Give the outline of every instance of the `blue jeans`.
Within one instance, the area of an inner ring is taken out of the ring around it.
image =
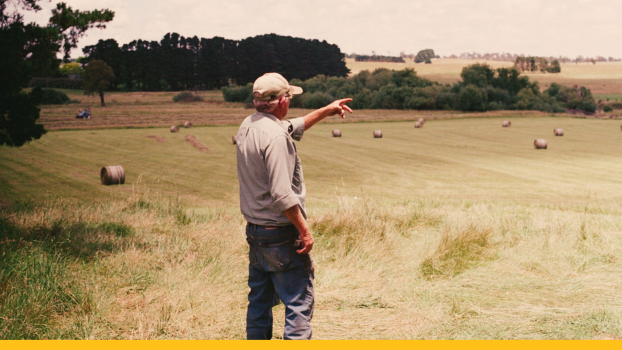
[[[313,288],[314,272],[312,260],[308,254],[301,255],[296,252],[296,247],[300,242],[299,233],[293,225],[271,229],[256,226],[248,224],[246,230],[247,240],[250,246],[249,255],[249,274],[248,283],[250,290],[248,297],[249,303],[247,313],[247,339],[271,339],[273,322],[272,306],[278,305],[279,298],[285,306],[285,318],[284,339],[310,339],[312,334],[310,322],[313,314],[314,302],[314,292]]]

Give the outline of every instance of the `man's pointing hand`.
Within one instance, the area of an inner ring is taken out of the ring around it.
[[[352,101],[352,99],[351,98],[347,98],[343,99],[337,100],[328,105],[326,108],[329,109],[329,116],[338,115],[342,116],[340,117],[345,118],[345,115],[344,110],[350,112],[348,113],[353,113],[353,111],[349,106],[345,105],[347,103]]]

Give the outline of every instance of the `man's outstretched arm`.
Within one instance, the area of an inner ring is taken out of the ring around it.
[[[301,249],[297,250],[297,253],[302,254],[308,254],[311,250],[314,244],[314,240],[312,235],[309,229],[306,221],[302,214],[298,205],[296,205],[284,211],[284,213],[293,224],[298,229],[303,245]]]
[[[329,116],[338,115],[345,119],[345,114],[344,110],[350,112],[348,113],[353,113],[352,109],[345,104],[353,100],[350,98],[343,99],[337,100],[328,105],[327,106],[314,111],[303,117],[305,122],[305,130],[309,129],[315,124]]]

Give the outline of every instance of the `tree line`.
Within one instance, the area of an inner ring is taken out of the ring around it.
[[[447,56],[443,56],[443,58],[481,59],[486,60],[515,62],[520,57],[525,57],[525,54],[499,53],[486,53],[482,54],[475,52],[466,52],[459,55],[454,54]],[[611,57],[606,58],[602,56],[588,57],[584,57],[580,55],[573,59],[566,56],[560,56],[555,57],[553,56],[543,57],[551,62],[556,60],[561,63],[591,63],[595,64],[597,62],[611,62],[622,61],[622,59]]]
[[[113,69],[115,77],[111,82],[110,89],[121,90],[161,91],[168,90],[176,91],[194,89],[212,89],[234,84],[243,85],[253,81],[266,72],[279,72],[288,79],[309,79],[320,74],[330,76],[345,77],[349,72],[344,60],[344,55],[337,45],[330,44],[325,41],[311,40],[271,34],[252,37],[241,40],[231,40],[220,37],[209,38],[185,37],[175,33],[168,33],[159,41],[135,40],[127,44],[119,45],[115,39],[101,40],[95,45],[85,47],[83,51],[86,57],[85,62],[95,59],[104,61]]]
[[[522,72],[528,71],[534,73],[534,72],[547,73],[561,73],[561,67],[559,61],[553,60],[549,65],[549,61],[543,57],[538,57],[530,56],[528,57],[520,56],[516,58],[514,66]]]
[[[355,61],[358,62],[386,62],[401,63],[405,63],[403,57],[388,56],[376,55],[354,55]]]
[[[537,82],[532,82],[515,67],[494,69],[486,64],[474,64],[462,69],[460,82],[443,85],[418,76],[413,69],[396,71],[380,68],[373,71],[363,71],[356,75],[346,78],[320,75],[306,81],[292,80],[290,84],[301,86],[305,92],[293,98],[289,106],[301,108],[321,108],[336,99],[350,97],[354,99],[349,105],[356,109],[397,109],[482,111],[497,110],[537,110],[551,112],[563,112],[567,108],[584,110],[593,113],[596,109],[596,104],[590,90],[583,87],[567,87],[553,83],[548,89],[541,91]],[[252,84],[242,87],[226,87],[222,89],[226,101],[252,102]]]

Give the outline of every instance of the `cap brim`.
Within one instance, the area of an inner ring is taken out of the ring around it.
[[[303,93],[303,89],[301,87],[295,86],[290,85],[288,93],[291,95],[298,95]]]

